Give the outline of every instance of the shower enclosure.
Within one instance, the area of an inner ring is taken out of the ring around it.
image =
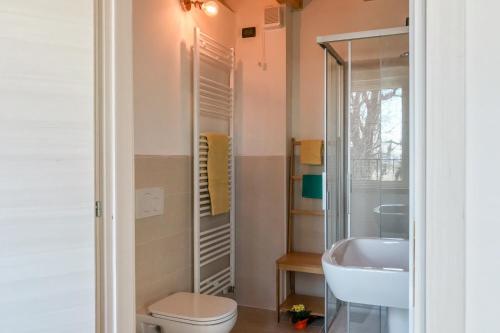
[[[327,250],[339,239],[355,237],[398,238],[408,239],[409,235],[409,49],[408,27],[318,37],[318,44],[324,48],[325,83],[325,211],[325,243]],[[379,333],[388,332],[385,308],[356,304],[347,304],[339,300],[326,287],[326,331],[337,333]]]

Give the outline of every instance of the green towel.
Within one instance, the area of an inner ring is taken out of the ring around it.
[[[322,199],[322,176],[320,175],[303,175],[302,180],[302,197],[306,198],[321,199]]]

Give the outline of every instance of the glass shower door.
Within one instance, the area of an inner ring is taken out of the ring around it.
[[[324,199],[325,219],[325,246],[327,250],[337,241],[344,238],[344,222],[343,201],[342,194],[343,174],[342,166],[343,146],[344,85],[344,66],[341,59],[337,59],[325,49],[325,165],[325,171],[324,175],[325,187]],[[325,287],[325,302],[326,306],[325,331],[330,327],[336,317],[341,306],[341,302],[337,300],[328,287]]]
[[[348,63],[349,73],[347,122],[346,127],[346,153],[347,165],[346,180],[348,191],[346,191],[348,229],[347,237],[403,238],[408,240],[408,215],[409,193],[408,170],[408,128],[408,34],[354,40],[349,42]],[[348,304],[348,333],[387,333],[387,309],[382,307],[356,304]]]
[[[348,180],[350,184],[349,201],[349,237],[373,237],[408,238],[408,151],[408,40],[408,35],[389,36],[351,41],[349,100],[348,125]]]
[[[375,30],[373,35],[366,38],[345,39],[342,35],[325,36],[326,42],[320,42],[325,51],[325,196],[325,243],[327,250],[338,240],[351,237],[396,238],[409,239],[409,218],[408,214],[409,198],[409,107],[409,88],[408,35],[405,31],[397,34],[378,34]],[[332,333],[342,332],[351,333],[388,333],[388,309],[378,306],[341,302],[326,288],[326,331]]]

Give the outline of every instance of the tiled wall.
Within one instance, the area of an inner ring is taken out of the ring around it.
[[[136,220],[136,306],[141,308],[174,292],[192,290],[192,159],[187,156],[146,156],[138,155],[135,160],[136,188],[161,187],[165,188],[165,215]],[[236,161],[236,294],[239,304],[274,309],[275,287],[275,260],[283,254],[285,243],[286,199],[285,156],[237,156]]]
[[[271,309],[275,309],[275,261],[284,254],[285,246],[286,210],[286,193],[285,156],[236,156],[236,295],[239,305]]]
[[[159,216],[136,220],[136,302],[137,308],[141,308],[174,292],[181,291],[190,291],[192,287],[192,190],[191,158],[187,156],[143,156],[139,155],[135,157],[136,189],[148,187],[163,187],[165,191],[165,212],[163,216]]]

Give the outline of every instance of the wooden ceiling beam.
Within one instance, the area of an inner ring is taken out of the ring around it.
[[[277,0],[278,3],[282,4],[286,4],[293,8],[294,9],[302,9],[303,7],[303,0]]]

